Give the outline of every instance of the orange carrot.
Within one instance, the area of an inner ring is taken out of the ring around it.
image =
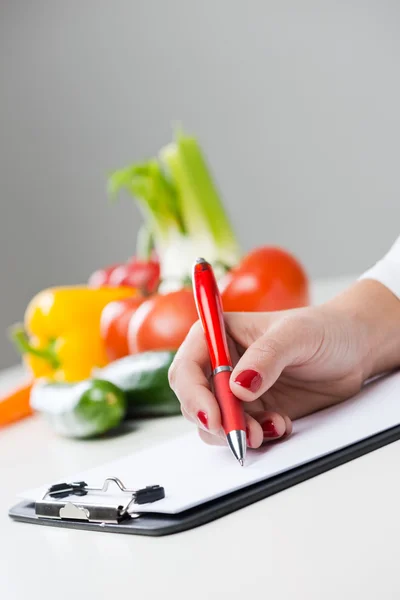
[[[10,424],[32,414],[33,412],[30,406],[30,394],[33,383],[32,380],[19,385],[8,393],[0,394],[0,427]]]

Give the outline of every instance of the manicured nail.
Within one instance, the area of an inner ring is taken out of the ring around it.
[[[262,380],[261,375],[256,371],[251,369],[247,370],[241,372],[235,379],[235,383],[251,391],[251,392],[255,392],[260,388]]]
[[[201,424],[204,428],[208,430],[208,419],[207,414],[203,411],[198,411],[197,416],[198,419]]]
[[[268,420],[263,423],[262,424],[262,429],[265,437],[271,438],[278,437],[279,435],[272,420]]]

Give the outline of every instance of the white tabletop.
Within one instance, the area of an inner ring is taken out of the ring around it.
[[[180,417],[138,423],[130,433],[105,440],[80,442],[58,438],[38,416],[0,431],[0,598],[7,600],[72,600],[132,597],[136,600],[172,598],[190,600],[261,598],[301,600],[399,599],[398,578],[400,523],[398,516],[400,503],[400,443],[395,443],[209,524],[180,534],[156,538],[96,533],[15,523],[8,518],[7,512],[21,489],[57,479],[72,472],[90,467],[187,431],[191,427]],[[318,302],[330,297],[347,285],[348,279],[318,282],[314,287],[314,300]],[[0,387],[5,387],[20,377],[20,369],[4,372],[0,379]]]

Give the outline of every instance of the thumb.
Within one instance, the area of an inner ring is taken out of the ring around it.
[[[276,381],[286,367],[306,362],[316,353],[321,343],[321,335],[317,327],[313,327],[309,320],[297,315],[281,317],[272,324],[263,335],[250,345],[238,362],[231,375],[230,382],[231,391],[242,401],[253,401],[266,392]]]

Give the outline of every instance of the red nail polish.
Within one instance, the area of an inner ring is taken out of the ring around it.
[[[262,424],[262,428],[264,435],[264,437],[270,437],[268,438],[278,437],[279,435],[272,420],[268,420],[263,423]]]
[[[256,371],[251,369],[247,370],[241,372],[235,379],[235,383],[251,391],[251,392],[255,392],[260,388],[262,380],[261,375]]]
[[[208,429],[208,419],[207,414],[203,411],[198,411],[197,416],[198,419],[203,426],[207,429]]]

